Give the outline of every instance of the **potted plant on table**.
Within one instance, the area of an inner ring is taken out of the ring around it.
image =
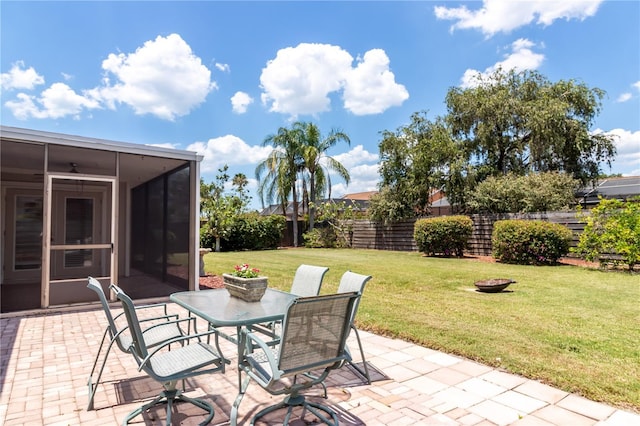
[[[228,274],[223,272],[223,280],[225,288],[229,291],[230,295],[249,302],[255,302],[260,300],[265,293],[268,283],[268,277],[259,275],[260,270],[256,268],[251,268],[247,263],[234,266],[234,272]]]

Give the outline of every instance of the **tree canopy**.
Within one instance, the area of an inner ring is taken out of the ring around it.
[[[250,201],[246,188],[248,181],[245,175],[241,173],[236,174],[231,181],[232,191],[231,195],[225,192],[225,186],[229,180],[228,170],[228,166],[226,165],[219,169],[215,181],[208,184],[201,179],[200,186],[200,206],[201,216],[207,221],[204,227],[204,231],[212,236],[215,240],[215,252],[220,251],[220,244],[221,238],[225,237],[238,216],[245,210]]]
[[[455,146],[442,119],[434,122],[427,119],[425,111],[411,115],[411,123],[401,127],[395,132],[385,131],[381,134],[383,138],[379,145],[381,161],[380,171],[381,179],[381,191],[372,198],[369,210],[371,219],[384,221],[395,221],[416,215],[427,214],[433,189],[439,188],[445,177],[447,161],[455,155]]]
[[[327,151],[340,141],[350,144],[350,140],[347,134],[334,128],[324,138],[316,124],[305,122],[296,122],[292,127],[301,134],[301,155],[305,172],[308,174],[309,190],[307,199],[303,201],[308,209],[310,230],[314,230],[315,212],[315,207],[318,197],[322,197],[328,190],[328,197],[331,198],[331,186],[330,171],[334,172],[344,180],[347,185],[350,181],[350,175],[347,169],[338,161],[328,155]],[[303,186],[306,190],[306,179],[302,178]]]
[[[448,114],[445,118],[453,136],[461,144],[469,159],[482,174],[503,175],[509,172],[521,175],[536,172],[558,171],[567,173],[585,183],[598,177],[602,162],[609,164],[615,155],[615,147],[610,136],[589,133],[596,116],[600,113],[604,91],[573,80],[554,83],[535,71],[503,71],[499,69],[487,76],[477,75],[477,86],[464,89],[457,87],[450,89],[446,97]]]
[[[412,115],[410,124],[401,127],[395,132],[384,131],[379,145],[382,163],[380,193],[373,203],[373,219],[396,220],[422,215],[428,212],[430,205],[429,192],[435,189],[444,189],[451,204],[464,211],[476,186],[490,176],[523,176],[545,172],[561,172],[583,183],[596,180],[602,172],[602,164],[610,165],[616,153],[613,139],[610,135],[592,133],[590,129],[600,111],[604,91],[573,80],[552,82],[536,71],[504,71],[499,69],[488,75],[478,74],[474,86],[468,88],[454,87],[449,89],[445,99],[447,114],[432,121],[427,119],[424,113]]]
[[[315,211],[315,200],[331,189],[331,183],[329,171],[335,172],[348,183],[350,179],[349,173],[343,165],[328,155],[327,151],[339,141],[350,143],[348,135],[338,130],[332,130],[326,137],[322,136],[318,127],[314,123],[296,122],[289,128],[281,127],[276,134],[267,136],[263,142],[264,146],[271,145],[275,148],[264,161],[259,164],[256,169],[256,177],[259,182],[258,191],[262,202],[270,202],[277,198],[285,215],[290,196],[292,200],[293,210],[293,240],[294,246],[298,246],[299,193],[302,193],[303,205],[309,213],[310,228],[313,227]]]

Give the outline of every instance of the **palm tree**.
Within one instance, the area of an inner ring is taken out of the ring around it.
[[[300,135],[298,131],[280,127],[276,134],[267,136],[263,142],[263,146],[273,145],[274,149],[256,168],[256,178],[259,182],[258,193],[264,206],[265,199],[270,205],[276,196],[281,204],[285,218],[289,195],[293,198],[293,246],[298,247],[298,195],[296,185],[297,176],[302,161],[300,151]],[[266,172],[263,180],[261,176]]]
[[[350,182],[350,176],[348,170],[338,161],[325,153],[340,141],[345,141],[349,146],[350,140],[347,134],[341,131],[334,129],[323,139],[319,129],[315,124],[306,122],[295,122],[292,129],[299,132],[301,136],[301,153],[304,169],[308,173],[309,189],[308,205],[307,207],[309,214],[309,226],[310,230],[314,230],[315,212],[315,204],[318,196],[322,197],[328,190],[329,198],[331,197],[331,181],[329,171],[333,171],[343,178],[347,184]]]

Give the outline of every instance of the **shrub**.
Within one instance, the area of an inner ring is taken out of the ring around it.
[[[226,236],[222,240],[221,247],[222,251],[276,249],[281,241],[286,223],[286,219],[280,215],[261,216],[256,213],[247,213],[239,216],[230,227]]]
[[[422,219],[417,220],[414,226],[414,238],[418,246],[418,250],[428,255],[442,254],[446,256],[455,255],[459,257],[463,257],[463,251],[466,247],[469,239],[472,233],[473,223],[468,216],[450,216]]]
[[[492,243],[493,257],[503,262],[521,264],[553,264],[561,257],[568,253],[570,243],[572,239],[572,231],[565,226],[538,220],[531,221],[523,220],[504,220],[495,222],[492,235]]]
[[[351,243],[350,237],[352,233],[353,221],[356,217],[365,215],[359,209],[353,205],[347,205],[345,201],[340,202],[333,201],[319,203],[315,205],[316,211],[316,223],[314,229],[304,233],[303,236],[304,246],[308,248],[345,248],[350,247]]]
[[[337,245],[337,237],[335,231],[330,227],[315,227],[314,229],[303,234],[304,246],[308,248],[335,248]]]
[[[200,247],[205,248],[209,248],[213,249],[215,245],[215,238],[209,230],[207,226],[205,225],[200,227],[199,231],[200,237]]]
[[[636,264],[640,263],[640,197],[635,197],[627,201],[601,199],[599,205],[591,210],[589,214],[583,214],[580,209],[578,215],[586,225],[576,248],[572,250],[585,259],[591,261],[599,261],[602,267],[608,262],[615,264],[624,263],[632,270]],[[607,256],[613,254],[618,256]]]

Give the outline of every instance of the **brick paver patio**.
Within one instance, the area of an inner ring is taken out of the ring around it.
[[[582,425],[640,425],[640,415],[586,399],[531,380],[503,372],[480,364],[401,341],[362,332],[367,361],[383,374],[375,373],[373,384],[367,385],[348,368],[333,372],[329,377],[327,402],[339,415],[341,425]],[[113,349],[95,399],[95,410],[87,411],[87,380],[105,325],[104,313],[96,308],[26,316],[3,315],[1,320],[0,424],[7,426],[20,425],[117,425],[131,411],[157,395],[162,387],[138,370],[131,356]],[[233,361],[225,373],[198,377],[186,384],[188,395],[201,397],[215,404],[216,414],[212,424],[228,424],[229,413],[237,392],[236,348],[225,340],[222,350]],[[239,424],[246,424],[257,410],[278,401],[253,383],[239,408]],[[174,424],[195,425],[204,418],[196,408],[179,405],[173,416]],[[158,410],[136,418],[132,424],[161,424],[164,412]],[[276,413],[261,424],[280,424],[282,413]],[[185,310],[170,304],[171,311],[185,316]],[[355,357],[359,354],[354,340],[350,346]]]

